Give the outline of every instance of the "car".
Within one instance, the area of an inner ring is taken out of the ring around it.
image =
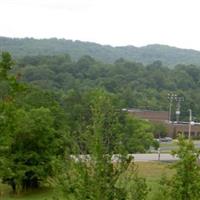
[[[173,139],[170,137],[163,137],[165,138],[160,138],[159,141],[162,142],[171,142]]]

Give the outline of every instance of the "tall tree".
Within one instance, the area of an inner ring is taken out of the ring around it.
[[[196,149],[192,141],[190,140],[186,140],[182,137],[179,137],[178,143],[179,149],[172,152],[173,155],[178,157],[179,159],[175,164],[173,167],[175,169],[175,173],[171,178],[167,178],[165,177],[161,180],[160,184],[159,193],[157,193],[155,199],[172,200],[176,199],[177,200],[199,200],[200,194],[200,175],[199,156],[200,150]]]
[[[0,176],[2,180],[12,186],[13,191],[27,189],[40,186],[49,176],[53,176],[57,163],[64,159],[64,152],[67,130],[66,122],[63,121],[65,116],[62,111],[58,103],[46,92],[31,88],[26,87],[27,90],[23,90],[25,85],[17,82],[16,78],[12,76],[8,73],[11,68],[12,62],[11,56],[7,53],[3,53],[0,62],[0,70],[1,74],[0,81],[0,89],[3,88],[1,83],[7,86],[8,90],[0,100]],[[26,93],[26,98],[23,98]]]
[[[59,184],[63,185],[63,190],[68,200],[74,199],[107,200],[113,199],[120,200],[128,199],[130,190],[126,190],[128,189],[122,180],[120,185],[118,181],[128,169],[136,176],[136,171],[132,170],[128,167],[131,165],[131,158],[127,158],[127,152],[122,143],[122,134],[118,116],[118,112],[111,103],[111,97],[103,91],[96,90],[92,92],[89,104],[91,109],[91,122],[87,127],[85,134],[84,132],[88,154],[82,154],[81,148],[74,152],[72,157],[69,153],[68,162],[68,168],[67,166],[65,176],[61,178],[61,182]],[[136,194],[147,191],[146,183],[140,185],[143,190],[138,190]],[[139,178],[130,180],[137,184],[142,180]],[[146,199],[144,194],[143,198],[141,199]]]

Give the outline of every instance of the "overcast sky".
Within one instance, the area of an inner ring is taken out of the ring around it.
[[[49,38],[53,37],[77,40],[96,42],[102,44],[109,44],[115,46],[121,46],[128,45],[141,46],[158,43],[184,48],[188,48],[200,50],[200,0],[0,0],[0,36],[17,37]]]

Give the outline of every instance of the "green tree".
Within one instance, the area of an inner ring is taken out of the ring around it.
[[[59,163],[64,159],[64,150],[66,146],[67,136],[67,127],[65,119],[65,115],[59,104],[56,100],[56,96],[49,92],[45,92],[36,88],[28,87],[23,84],[18,82],[14,76],[8,74],[13,62],[9,53],[3,53],[0,62],[0,72],[2,72],[0,78],[0,91],[5,88],[7,89],[7,93],[2,94],[0,101],[0,179],[12,186],[13,191],[19,190],[23,190],[31,188],[38,187],[45,182],[48,177],[53,176],[57,165]],[[3,89],[2,85],[6,86]]]
[[[0,75],[1,79],[4,78],[2,79],[7,79],[8,77],[8,72],[11,68],[14,63],[12,59],[10,54],[7,52],[2,52],[1,56],[0,67]]]
[[[2,52],[2,53],[0,57],[0,147],[1,145],[0,151],[4,150],[4,149],[8,143],[11,138],[11,133],[14,127],[13,121],[15,114],[16,107],[15,102],[15,98],[19,92],[20,92],[25,89],[24,85],[18,83],[15,77],[9,74],[9,70],[11,69],[14,62],[11,57],[11,55],[7,52]]]
[[[179,140],[179,148],[178,150],[173,152],[173,155],[176,155],[180,160],[175,164],[176,173],[173,178],[172,181],[172,188],[171,195],[173,199],[182,200],[195,200],[199,199],[200,193],[200,167],[198,163],[199,154],[199,150],[195,149],[193,142],[190,140],[184,140],[184,139],[180,137]]]
[[[161,138],[166,136],[167,134],[167,128],[164,124],[160,123],[154,123],[153,126],[153,133],[155,138],[160,138],[161,136]]]
[[[176,171],[172,178],[165,178],[161,180],[160,185],[160,190],[159,199],[180,200],[199,200],[200,194],[200,176],[199,155],[199,150],[195,149],[193,142],[190,140],[186,140],[182,137],[179,137],[179,139],[178,143],[179,147],[178,150],[173,151],[172,153],[173,155],[178,157],[179,159],[175,164],[173,167]]]
[[[131,158],[127,158],[127,152],[122,143],[122,134],[118,116],[118,112],[113,105],[110,96],[102,90],[97,90],[90,93],[91,96],[89,104],[91,109],[91,122],[83,134],[85,135],[85,142],[88,148],[88,154],[84,154],[79,147],[74,150],[73,157],[69,154],[66,171],[59,184],[63,185],[63,190],[67,199],[75,199],[79,200],[83,199],[98,200],[108,200],[112,199],[121,200],[128,199],[130,191],[142,180],[139,178],[131,178],[132,183],[132,187],[127,188],[125,182],[121,181],[122,185],[118,183],[119,180],[127,170],[134,173],[131,175],[137,177],[136,171],[135,171],[128,167],[131,165]],[[141,190],[137,190],[138,197],[139,195],[147,191],[146,183],[140,185]],[[80,146],[75,142],[76,147]]]
[[[136,118],[132,116],[125,115],[124,118],[123,128],[122,129],[124,133],[123,138],[123,143],[125,147],[129,153],[144,152],[149,149],[151,145],[153,145],[154,142],[153,137],[152,131],[153,133],[152,125],[148,122],[141,119]]]
[[[12,138],[8,147],[4,152],[4,163],[2,167],[1,176],[3,177],[3,181],[8,183],[13,186],[13,190],[25,190],[31,188],[35,188],[39,187],[41,183],[45,181],[48,176],[53,176],[54,172],[53,173],[54,164],[60,155],[59,148],[60,142],[53,125],[54,123],[54,118],[51,113],[49,109],[45,108],[40,108],[36,109],[32,109],[28,112],[23,110],[24,109],[19,109],[15,115],[14,125],[14,129],[12,133]]]

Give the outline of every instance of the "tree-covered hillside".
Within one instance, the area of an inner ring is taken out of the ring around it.
[[[110,46],[106,45],[100,45],[95,43],[87,42],[76,41],[61,39],[51,38],[53,39],[35,39],[31,38],[17,39],[18,38],[13,39],[4,37],[0,37],[0,50],[5,51],[9,51],[15,58],[20,57],[26,56],[45,55],[49,55],[70,54],[73,60],[78,60],[81,56],[85,55],[89,55],[97,60],[107,63],[112,63],[119,58],[123,58],[127,60],[132,61],[141,62],[145,64],[149,64],[157,60],[162,61],[164,65],[168,65],[173,66],[177,64],[200,64],[200,51],[181,49],[164,45],[150,45],[138,48],[133,46],[115,47]]]
[[[97,88],[101,88],[117,96],[118,98],[118,103],[123,107],[131,107],[155,110],[168,110],[169,104],[167,97],[169,93],[175,93],[181,97],[184,97],[184,102],[181,102],[181,120],[188,120],[188,109],[193,109],[193,115],[200,120],[200,108],[199,104],[200,100],[200,67],[193,65],[178,65],[171,69],[166,67],[159,61],[153,62],[152,64],[146,65],[140,63],[127,61],[123,59],[119,59],[113,64],[107,64],[97,61],[89,56],[83,56],[77,61],[72,61],[69,55],[52,56],[33,56],[25,57],[17,61],[17,66],[12,73],[18,74],[20,80],[40,87],[47,90],[59,92],[65,94],[71,90],[78,92],[86,91]],[[174,102],[174,111],[176,102]]]

